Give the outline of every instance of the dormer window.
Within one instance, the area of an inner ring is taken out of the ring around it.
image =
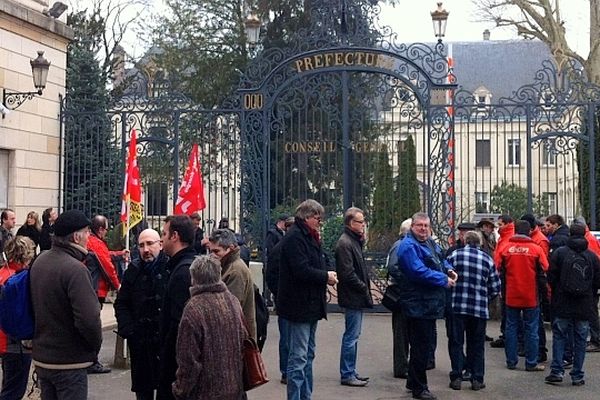
[[[491,99],[492,95],[488,89],[482,86],[481,85],[474,93],[474,99],[478,110],[485,110],[491,103]]]

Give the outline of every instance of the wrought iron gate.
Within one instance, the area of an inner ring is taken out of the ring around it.
[[[458,220],[471,220],[479,214],[532,211],[540,215],[557,212],[569,218],[586,211],[592,228],[597,227],[595,155],[600,99],[600,88],[588,84],[579,65],[571,62],[559,69],[548,60],[531,83],[497,102],[482,101],[478,93],[460,87],[448,63],[445,44],[400,44],[392,31],[378,26],[379,7],[353,1],[342,9],[332,2],[313,0],[309,26],[294,33],[283,48],[261,49],[251,62],[232,98],[218,109],[207,110],[195,105],[159,75],[139,74],[125,84],[119,97],[110,99],[107,110],[86,111],[63,100],[61,118],[66,146],[62,186],[64,208],[77,207],[91,214],[104,213],[116,219],[119,207],[124,157],[130,129],[138,129],[138,154],[146,197],[144,211],[150,226],[157,226],[175,200],[180,177],[193,141],[199,144],[208,208],[202,212],[206,231],[211,231],[219,218],[226,216],[258,251],[274,214],[291,210],[305,198],[314,198],[324,205],[329,217],[324,225],[326,246],[338,237],[342,211],[353,204],[364,209],[370,220],[368,249],[380,254],[394,242],[401,220],[422,209],[431,216],[435,237],[446,244]],[[78,128],[95,137],[78,139]],[[384,260],[375,255],[371,263],[379,268]],[[79,152],[92,152],[96,158],[80,157]],[[379,281],[377,292],[386,286]]]

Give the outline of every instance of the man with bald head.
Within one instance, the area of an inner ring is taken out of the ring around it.
[[[138,241],[139,258],[132,262],[124,273],[122,283],[114,307],[118,325],[118,334],[127,339],[131,360],[131,368],[132,390],[136,395],[137,400],[154,399],[155,391],[158,387],[159,313],[169,276],[166,267],[168,258],[162,250],[162,244],[158,232],[152,229],[146,229],[139,234]]]

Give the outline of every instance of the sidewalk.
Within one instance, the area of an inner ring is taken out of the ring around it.
[[[358,370],[361,375],[371,376],[369,386],[362,388],[354,388],[340,385],[339,376],[339,357],[341,337],[343,333],[344,323],[343,315],[330,313],[327,321],[319,321],[316,342],[316,357],[314,363],[314,385],[313,400],[378,400],[411,399],[411,393],[405,390],[405,380],[394,378],[392,372],[392,339],[390,314],[368,314],[364,316],[362,333],[359,345]],[[470,391],[470,384],[464,383],[462,391],[454,391],[448,387],[450,366],[444,322],[440,320],[437,325],[438,331],[438,344],[436,354],[436,369],[427,372],[431,391],[441,400],[487,399],[486,400],[543,398],[547,399],[568,399],[587,400],[597,399],[600,391],[600,353],[587,353],[584,367],[586,374],[586,386],[572,388],[568,374],[565,378],[565,383],[559,386],[544,384],[544,378],[549,372],[525,372],[524,361],[521,357],[517,370],[511,371],[505,367],[504,349],[493,349],[486,343],[486,388],[479,392]],[[263,355],[269,374],[270,382],[248,393],[249,400],[281,400],[286,398],[285,386],[279,382],[280,377],[277,352],[278,337],[276,316],[272,316],[269,325],[268,337]],[[488,334],[496,338],[499,333],[499,321],[489,321]],[[551,332],[547,330],[548,344],[551,348]],[[544,365],[549,369],[549,362]]]

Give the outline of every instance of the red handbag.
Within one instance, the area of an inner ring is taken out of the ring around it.
[[[269,381],[264,363],[256,341],[249,337],[243,341],[242,357],[243,355],[243,378],[244,390],[248,391],[264,384]]]

